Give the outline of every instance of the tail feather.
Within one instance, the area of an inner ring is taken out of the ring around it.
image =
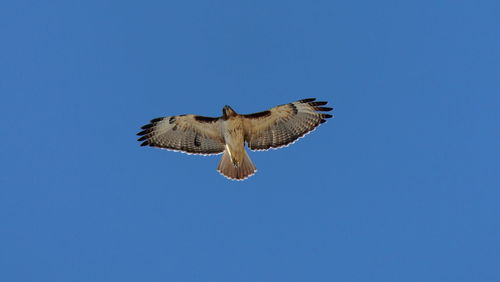
[[[256,171],[256,167],[250,159],[248,155],[245,150],[245,155],[241,163],[237,166],[234,165],[229,154],[227,150],[225,150],[223,155],[218,165],[217,169],[221,174],[230,179],[235,180],[243,180],[253,175]]]

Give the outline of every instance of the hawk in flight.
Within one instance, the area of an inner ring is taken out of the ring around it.
[[[313,130],[333,116],[324,112],[332,111],[331,107],[323,107],[328,103],[324,101],[318,101],[314,98],[309,98],[278,106],[268,110],[251,114],[238,114],[229,106],[224,106],[221,117],[207,117],[189,114],[185,115],[162,117],[151,120],[149,124],[143,126],[141,131],[137,135],[141,136],[137,141],[142,141],[141,146],[151,146],[190,154],[209,155],[223,154],[217,168],[220,173],[231,180],[243,180],[253,175],[256,171],[256,167],[250,159],[245,149],[245,141],[251,150],[263,150],[281,148],[289,145]]]

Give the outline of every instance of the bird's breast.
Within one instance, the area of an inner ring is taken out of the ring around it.
[[[231,118],[223,122],[222,131],[225,141],[226,144],[231,145],[237,145],[237,143],[239,143],[243,144],[243,138],[244,134],[243,129],[243,123],[241,119],[237,118]]]
[[[241,163],[245,155],[244,142],[244,135],[243,124],[242,120],[236,117],[224,121],[222,127],[224,139],[226,145],[226,149],[228,152],[232,161],[236,166]]]

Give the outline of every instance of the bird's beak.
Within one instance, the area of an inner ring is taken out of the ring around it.
[[[224,105],[223,111],[223,115],[227,117],[228,116],[234,116],[236,114],[234,110],[228,105],[226,105],[225,107]]]

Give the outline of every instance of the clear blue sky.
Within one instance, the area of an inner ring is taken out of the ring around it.
[[[148,1],[5,1],[0,4],[0,121],[2,132],[0,151],[0,282],[81,281],[423,281],[500,281],[500,3],[496,1]],[[310,96],[329,101],[335,109],[335,117],[292,146],[277,151],[249,153],[259,171],[246,182],[229,182],[215,171],[219,157],[201,157],[141,147],[134,134],[153,117],[191,113],[217,117],[226,103],[241,113],[250,113]]]

